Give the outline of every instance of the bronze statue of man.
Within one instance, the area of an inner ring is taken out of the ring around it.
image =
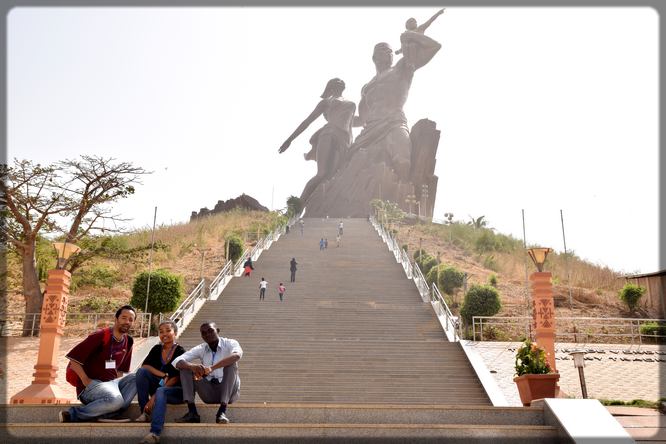
[[[376,68],[376,74],[362,89],[358,112],[354,119],[353,126],[363,126],[363,129],[350,148],[350,157],[359,149],[367,149],[371,160],[379,162],[383,161],[396,172],[401,181],[407,182],[409,178],[411,146],[406,118],[403,111],[403,107],[407,99],[414,72],[429,62],[442,45],[426,35],[413,32],[405,37],[410,45],[418,50],[411,51],[393,66],[393,51],[388,43],[379,43],[375,45],[372,59]]]

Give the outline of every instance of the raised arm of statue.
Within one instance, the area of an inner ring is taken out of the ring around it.
[[[308,128],[310,124],[316,120],[320,115],[322,115],[326,106],[326,99],[320,101],[314,109],[310,114],[296,129],[286,140],[281,146],[278,151],[280,153],[286,151],[289,147],[292,141],[301,134],[304,130]]]
[[[414,70],[418,69],[428,63],[441,48],[441,44],[426,35],[414,32],[406,32],[401,35],[401,40],[404,39],[403,44],[404,57],[397,63],[399,64],[404,63],[413,67]],[[410,49],[407,51],[404,50],[406,47]]]
[[[444,13],[445,8],[443,8],[436,13],[428,20],[424,23],[416,28],[415,31],[420,33],[424,33],[427,28],[431,25],[438,16]]]

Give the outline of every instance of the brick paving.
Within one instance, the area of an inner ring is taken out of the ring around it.
[[[571,357],[566,351],[581,348],[587,351],[584,371],[588,394],[590,398],[630,401],[634,399],[643,399],[649,401],[655,401],[662,397],[666,397],[666,380],[660,379],[660,373],[666,371],[666,345],[638,345],[589,344],[557,343],[556,348],[556,367],[560,374],[560,387],[568,397],[582,398],[578,373]],[[514,373],[515,350],[522,344],[518,342],[475,342],[470,345],[482,358],[485,364],[497,382],[509,405],[516,406],[521,405],[516,387],[513,381]]]
[[[37,361],[37,351],[39,344],[39,338],[3,337],[0,340],[0,403],[9,403],[10,397],[26,387],[32,382],[35,365]],[[67,352],[84,338],[65,337],[61,340],[56,383],[64,393],[71,394],[71,399],[76,401],[75,389],[65,381],[65,370],[68,360],[64,357]],[[135,351],[146,339],[135,338]]]

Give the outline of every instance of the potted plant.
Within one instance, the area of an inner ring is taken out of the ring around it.
[[[533,400],[545,398],[555,398],[557,389],[557,383],[560,377],[559,373],[553,373],[547,361],[545,351],[536,344],[527,339],[517,351],[515,364],[516,376],[514,379],[518,389],[521,401],[524,406],[529,406]]]

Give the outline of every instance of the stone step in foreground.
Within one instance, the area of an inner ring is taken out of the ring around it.
[[[464,442],[518,443],[523,442],[558,443],[558,428],[544,425],[543,408],[498,408],[482,406],[413,405],[409,406],[357,404],[238,404],[230,407],[228,414],[233,423],[226,425],[214,424],[215,406],[199,406],[202,424],[179,424],[171,422],[186,411],[186,406],[170,406],[167,411],[167,420],[161,442],[168,443],[194,442],[295,443],[341,442],[352,443]],[[28,439],[40,442],[65,443],[93,441],[99,443],[136,442],[148,432],[147,423],[125,423],[119,424],[91,423],[62,424],[53,422],[61,406],[5,406],[0,409],[6,426],[0,433],[2,443]],[[138,405],[133,404],[127,412],[128,417],[138,416]]]

